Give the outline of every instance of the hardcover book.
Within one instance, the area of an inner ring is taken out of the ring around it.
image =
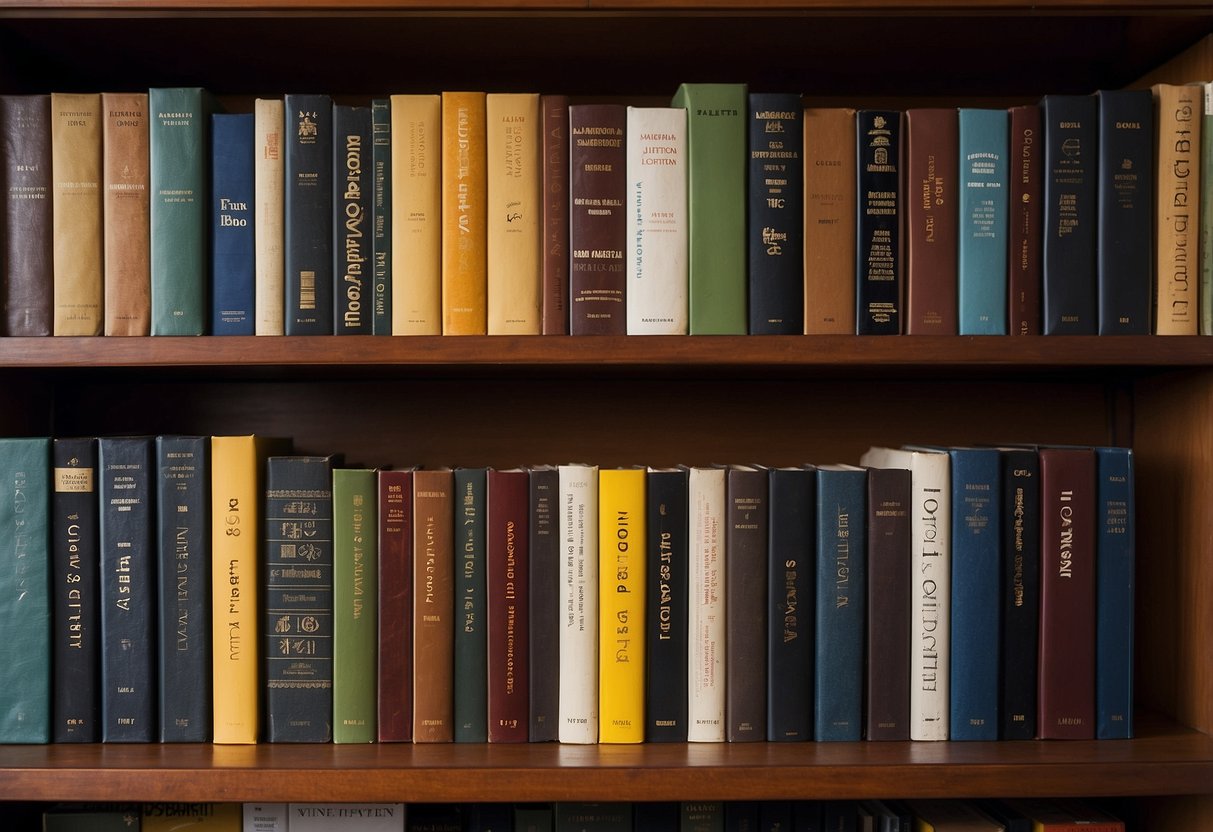
[[[482,92],[443,92],[442,98],[441,138],[442,142],[441,171],[442,196],[441,207],[441,275],[442,335],[485,335],[487,324],[487,153],[486,94]]]
[[[0,96],[0,175],[5,183],[4,209],[0,216],[0,241],[4,241],[0,263],[6,280],[0,281],[0,333],[12,336],[43,336],[52,334],[53,275],[54,271],[52,179],[51,100],[49,95]]]
[[[1037,672],[1040,572],[1040,472],[1037,450],[1009,448],[1002,451],[1002,508],[1003,527],[1001,601],[1001,645],[1000,660],[1002,687],[999,705],[1001,739],[1033,739],[1036,733]]]
[[[372,225],[373,284],[371,316],[372,320],[372,333],[376,335],[392,335],[392,244],[392,191],[391,106],[390,99],[378,98],[371,102],[372,131],[371,172],[372,197],[371,201]]]
[[[1201,335],[1213,335],[1213,80],[1203,85],[1203,113],[1201,131],[1201,156],[1200,167],[1203,174],[1201,178],[1199,250],[1201,267],[1198,294],[1200,305],[1200,323],[1199,330]]]
[[[1007,305],[1008,301],[1007,264],[1009,170],[1008,166],[1009,118],[1005,110],[961,108],[959,112],[959,154],[960,166],[959,209],[960,217],[958,270],[959,332],[963,335],[975,334],[996,335],[1007,333]]]
[[[486,529],[487,507],[487,468],[459,468],[454,471],[455,503],[455,581],[456,619],[453,650],[457,683],[454,689],[454,738],[456,742],[488,742],[488,562]]]
[[[804,140],[803,108],[800,95],[792,93],[750,93],[749,98],[748,199],[749,334],[802,334],[804,330],[804,170],[802,157]]]
[[[104,331],[106,335],[148,335],[150,331],[150,268],[149,261],[150,231],[148,97],[146,93],[102,93],[104,271]]]
[[[644,740],[645,626],[645,469],[627,469],[602,469],[599,473],[598,527],[599,531],[599,704],[600,712],[599,743],[638,743]]]
[[[288,807],[288,827],[291,832],[388,832],[405,832],[407,811],[404,803],[290,803]]]
[[[242,807],[233,803],[143,803],[139,827],[140,832],[182,832],[187,829],[196,832],[234,832],[242,826]]]
[[[815,642],[813,605],[815,594],[816,474],[812,468],[771,468],[769,475],[768,591],[767,676],[767,741],[804,741],[812,738]]]
[[[570,333],[576,335],[625,334],[627,330],[625,244],[626,233],[627,155],[625,143],[627,115],[624,105],[608,104],[570,105],[569,112],[570,151],[570,209],[569,232],[570,258]]]
[[[489,334],[539,334],[541,330],[541,217],[542,213],[540,107],[538,93],[493,93],[486,96],[487,132],[487,301]]]
[[[542,294],[542,334],[569,334],[569,176],[569,126],[568,97],[564,95],[544,95],[540,97],[543,160],[542,177],[543,209],[542,225],[543,261]]]
[[[454,675],[453,658],[454,572],[455,568],[453,538],[455,500],[453,474],[449,469],[418,469],[413,474],[414,559],[413,650],[413,739],[415,743],[453,741],[453,709]]]
[[[374,469],[337,467],[333,469],[332,488],[333,551],[332,737],[334,743],[370,743],[377,739],[378,567],[378,506],[377,473]]]
[[[675,469],[663,470],[649,468],[647,473],[646,490],[647,568],[646,653],[645,742],[685,742],[687,738],[688,677],[688,645],[687,620],[689,600],[688,565],[689,520],[688,511],[687,472]]]
[[[253,114],[216,113],[211,116],[210,262],[210,332],[214,335],[255,335],[256,269],[255,215],[253,211],[255,181],[254,160],[255,118]]]
[[[957,110],[953,108],[915,108],[906,111],[907,183],[906,218],[906,334],[958,334],[957,262],[959,239],[959,128]]]
[[[409,742],[412,736],[413,560],[413,470],[384,470],[378,472],[379,525],[378,538],[379,557],[378,700],[377,722],[379,742]]]
[[[559,528],[562,556],[561,584],[562,588],[559,657],[559,742],[564,743],[594,743],[598,741],[598,593],[598,470],[596,466],[580,464],[559,465]]]
[[[333,111],[331,98],[327,95],[287,94],[284,99],[286,142],[284,169],[284,277],[285,286],[284,329],[286,335],[315,335],[332,334],[334,277],[332,245],[333,237],[333,176],[332,161]]]
[[[1097,176],[1097,99],[1089,95],[1046,95],[1041,103],[1045,145],[1044,164],[1043,275],[1043,334],[1095,334],[1097,330],[1096,268]]]
[[[1097,552],[1096,619],[1096,738],[1101,739],[1128,739],[1134,735],[1133,708],[1135,561],[1136,508],[1133,452],[1129,448],[1101,447],[1095,449],[1097,484],[1096,494]]]
[[[1009,156],[1010,164],[1008,268],[1009,319],[1008,332],[1013,335],[1039,335],[1041,331],[1042,255],[1042,159],[1040,142],[1043,135],[1041,109],[1037,104],[1009,108],[1010,138]]]
[[[103,232],[101,99],[99,94],[52,93],[51,98],[51,130],[54,273],[53,282],[53,334],[65,336],[102,334],[103,329]]]
[[[534,466],[529,469],[529,622],[529,741],[534,742],[556,741],[558,737],[559,685],[559,639],[561,616],[561,547],[559,523],[559,472],[554,466]]]
[[[442,142],[441,98],[437,95],[392,95],[392,197],[393,215],[391,242],[394,263],[399,265],[392,270],[392,335],[442,335],[441,289],[442,283],[442,192],[441,188]]]
[[[869,468],[868,473],[867,517],[868,531],[867,618],[865,676],[865,737],[869,740],[909,740],[911,613],[911,589],[913,582],[911,567],[911,528],[912,480],[910,471],[896,468]]]
[[[856,332],[861,335],[898,334],[901,330],[901,288],[900,217],[903,211],[900,192],[901,150],[901,112],[862,110],[856,114],[857,164],[856,305]]]
[[[505,470],[489,469],[487,476],[487,615],[488,655],[487,660],[488,742],[527,742],[529,738],[529,546],[529,474],[524,468]]]
[[[750,466],[732,466],[727,470],[726,495],[726,659],[726,739],[730,742],[748,742],[765,741],[767,733],[765,684],[767,677],[766,645],[767,623],[768,481],[768,471]]]
[[[333,191],[332,197],[333,313],[332,332],[338,335],[372,334],[374,269],[373,214],[374,189],[371,111],[369,107],[333,105],[332,139]]]
[[[284,169],[285,109],[281,99],[255,99],[254,104],[254,210],[255,282],[255,335],[284,335],[285,278],[284,273]]]
[[[688,631],[688,742],[724,742],[726,735],[726,677],[725,656],[727,576],[726,571],[727,520],[726,509],[726,477],[724,468],[688,467],[688,508],[690,521]]]
[[[1155,203],[1157,236],[1155,275],[1155,333],[1162,335],[1193,335],[1199,332],[1198,271],[1199,257],[1200,201],[1196,190],[1202,175],[1200,164],[1203,87],[1198,84],[1159,84],[1152,87],[1157,116],[1157,170]]]
[[[805,334],[854,334],[856,330],[856,265],[855,261],[856,207],[856,130],[855,111],[847,108],[807,108],[804,115],[805,307]]]

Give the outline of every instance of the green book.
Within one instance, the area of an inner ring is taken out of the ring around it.
[[[747,124],[748,92],[745,84],[682,84],[673,99],[672,106],[687,108],[687,123],[689,228],[689,280],[690,334],[747,334],[747,303]]]
[[[41,743],[50,742],[50,690],[51,660],[50,581],[47,569],[50,562],[49,512],[50,502],[50,440],[46,438],[0,439],[0,635],[0,744]]]
[[[204,335],[209,310],[207,280],[207,238],[209,224],[208,174],[210,106],[207,94],[200,88],[154,88],[149,90],[150,133],[149,139],[151,200],[150,205],[151,232],[150,251],[152,335]]]
[[[376,472],[372,469],[335,469],[333,473],[334,592],[333,695],[333,742],[338,743],[367,743],[375,741],[377,734],[377,612],[378,582],[377,545],[378,525]]]
[[[456,493],[455,512],[455,594],[456,612],[454,636],[455,687],[454,694],[454,738],[456,742],[482,743],[487,741],[487,624],[486,619],[487,585],[486,512],[487,468],[457,468],[454,473]]]
[[[1201,124],[1201,141],[1200,170],[1201,192],[1199,204],[1199,249],[1200,265],[1198,290],[1199,306],[1199,334],[1204,335],[1213,335],[1213,80],[1203,84],[1203,116]]]

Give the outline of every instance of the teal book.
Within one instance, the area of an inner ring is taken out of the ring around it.
[[[455,583],[456,624],[454,635],[455,686],[454,699],[454,738],[456,742],[487,742],[487,631],[486,510],[487,468],[457,468],[454,473],[456,493],[455,510],[455,556],[456,560]]]
[[[959,235],[958,268],[959,332],[963,335],[1006,334],[1008,293],[1008,215],[1009,169],[1008,165],[1009,119],[1007,110],[960,108],[959,113]]]
[[[377,473],[372,469],[338,469],[333,470],[334,591],[333,648],[333,742],[338,743],[368,743],[377,740],[378,584],[378,506]]]
[[[151,230],[150,253],[152,335],[200,335],[205,333],[208,314],[208,281],[207,232],[210,221],[208,183],[210,108],[208,95],[202,88],[154,88],[149,90],[150,127],[149,142],[151,199],[150,212]]]
[[[47,743],[50,739],[51,707],[51,610],[49,565],[51,561],[50,516],[51,447],[49,438],[25,438],[21,439],[0,439],[0,635],[0,743]]]
[[[672,106],[687,108],[689,235],[689,282],[690,334],[746,334],[748,321],[747,302],[747,178],[748,92],[745,84],[691,84],[682,84],[673,99]]]
[[[373,289],[372,332],[376,335],[392,335],[392,275],[391,242],[392,231],[391,112],[390,99],[374,99],[371,104],[372,128],[372,185],[373,189],[372,210]]]

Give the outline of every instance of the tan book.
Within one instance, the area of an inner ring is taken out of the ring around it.
[[[805,175],[805,313],[805,334],[853,334],[856,328],[855,311],[856,165],[855,110],[843,108],[810,108],[805,111],[804,167]]]
[[[542,210],[539,94],[502,94],[487,95],[487,301],[489,334],[541,334],[541,252],[540,219]]]
[[[102,333],[103,288],[102,127],[100,94],[53,93],[51,99],[52,164],[54,251],[53,333],[64,336],[97,335]]]
[[[392,171],[392,335],[442,335],[442,228],[440,222],[442,199],[441,182],[442,130],[441,99],[439,95],[391,95]]]
[[[255,335],[284,335],[285,276],[284,255],[284,146],[285,114],[283,101],[279,99],[256,99],[254,103],[254,215],[256,219],[254,231],[255,273]]]
[[[1157,130],[1156,155],[1156,251],[1155,332],[1161,335],[1198,335],[1199,307],[1198,301],[1199,263],[1201,122],[1203,109],[1203,87],[1199,84],[1158,84],[1153,87]]]
[[[102,98],[103,129],[104,331],[107,336],[133,336],[150,334],[150,232],[148,98],[147,93],[103,93]]]
[[[443,335],[487,334],[487,302],[486,203],[487,197],[485,92],[443,92],[442,97],[442,285]]]
[[[453,539],[454,507],[453,472],[449,469],[420,469],[414,472],[413,513],[414,544],[413,672],[413,742],[453,742],[454,660],[453,620],[454,612],[454,562]]]

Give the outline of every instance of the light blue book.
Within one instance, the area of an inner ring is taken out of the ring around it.
[[[1096,607],[1096,736],[1100,739],[1125,739],[1133,737],[1133,691],[1135,536],[1135,503],[1133,454],[1130,448],[1096,448],[1097,480],[1097,521],[1098,525]]]
[[[959,113],[959,157],[960,163],[958,268],[959,334],[1007,334],[1008,274],[1008,209],[1009,171],[1008,164],[1009,122],[1006,110],[960,108]]]

